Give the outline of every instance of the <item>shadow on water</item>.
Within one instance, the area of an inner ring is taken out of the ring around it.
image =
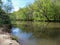
[[[50,22],[52,23],[44,22],[18,22],[17,25],[13,25],[16,26],[12,28],[12,34],[18,37],[20,39],[18,39],[20,43],[21,41],[22,45],[59,45],[60,43],[60,23],[56,23]],[[16,27],[16,28],[15,29],[15,27]]]

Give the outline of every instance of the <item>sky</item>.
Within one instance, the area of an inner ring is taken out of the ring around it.
[[[22,8],[29,4],[34,2],[34,0],[12,0],[13,6],[15,11],[19,10],[19,8]]]
[[[14,6],[14,11],[18,11],[19,9],[24,7],[28,5],[29,4],[33,3],[35,1],[33,0],[11,0],[12,2],[13,8]],[[5,3],[6,3],[7,0],[1,0]]]

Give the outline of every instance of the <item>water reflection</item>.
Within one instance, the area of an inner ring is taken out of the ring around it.
[[[60,23],[54,23],[40,22],[17,22],[17,25],[13,25],[18,28],[12,28],[12,34],[13,34],[20,38],[20,40],[19,41],[22,42],[22,45],[59,45],[60,43]],[[22,40],[23,41],[21,41],[21,40]]]
[[[25,38],[25,40],[29,38],[31,35],[31,33],[22,32],[22,30],[18,28],[12,28],[12,34],[19,37],[24,40]]]
[[[29,45],[27,44],[31,45],[35,45],[35,43],[34,39],[32,40],[28,39],[30,38],[32,34],[30,33],[22,32],[22,30],[18,28],[14,28],[14,27],[10,30],[12,30],[12,34],[18,37],[20,39],[18,41],[23,45]],[[29,42],[30,42],[30,43],[29,44]]]

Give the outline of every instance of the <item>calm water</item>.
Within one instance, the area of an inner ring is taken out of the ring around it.
[[[56,23],[50,22],[52,23],[44,22],[15,22],[17,23],[13,26],[12,30],[12,34],[18,37],[19,38],[18,41],[19,41],[21,45],[60,45],[60,23]]]

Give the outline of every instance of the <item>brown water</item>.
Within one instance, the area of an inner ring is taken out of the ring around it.
[[[18,37],[19,38],[18,41],[19,41],[21,45],[60,45],[60,23],[56,23],[50,22],[51,23],[45,22],[15,22],[17,23],[13,26],[12,30],[12,34]]]

